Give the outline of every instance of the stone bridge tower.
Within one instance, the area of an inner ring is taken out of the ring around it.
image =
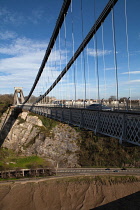
[[[14,95],[14,105],[22,104],[23,103],[25,99],[24,98],[22,87],[14,87],[15,90]],[[18,96],[19,94],[19,98]]]

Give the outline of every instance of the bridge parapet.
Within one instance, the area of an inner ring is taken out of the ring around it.
[[[119,139],[120,143],[129,143],[133,145],[137,145],[140,146],[140,113],[109,111],[98,111],[81,108],[70,108],[62,107],[64,108],[58,107],[49,107],[41,106],[19,105],[18,108],[22,108],[23,110],[27,110],[36,114],[42,115],[49,118],[56,120],[58,120],[65,123],[89,130],[94,131],[96,135],[97,133],[112,137]]]

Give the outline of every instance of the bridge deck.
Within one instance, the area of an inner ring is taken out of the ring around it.
[[[94,131],[96,135],[97,133],[116,138],[120,140],[120,143],[125,142],[140,146],[140,113],[119,112],[111,111],[98,111],[86,109],[75,108],[57,107],[36,106],[24,105],[16,107],[21,108],[24,110],[27,110],[40,115],[53,119],[58,120],[65,123],[77,126],[81,128],[87,129],[93,131]]]

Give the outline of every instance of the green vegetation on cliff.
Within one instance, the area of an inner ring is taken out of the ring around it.
[[[6,111],[9,106],[9,105],[13,104],[13,95],[11,94],[12,95],[6,94],[4,95],[0,95],[0,118],[5,111]]]
[[[121,145],[120,145],[118,140],[110,137],[103,137],[95,136],[93,132],[91,131],[84,131],[79,129],[75,129],[79,132],[81,138],[80,138],[78,143],[80,147],[80,149],[77,155],[78,155],[79,159],[79,163],[81,166],[85,166],[110,167],[126,167],[130,166],[131,167],[135,166],[136,167],[140,167],[140,147],[125,147]]]
[[[30,112],[29,115],[32,116],[36,116],[41,120],[43,125],[48,129],[50,130],[54,127],[59,124],[59,122],[45,117],[43,116],[39,116],[41,115],[35,114]]]
[[[32,116],[37,116],[41,121],[43,125],[44,126],[37,126],[39,130],[39,133],[45,134],[44,135],[49,137],[53,137],[53,133],[51,131],[54,127],[60,124],[60,122],[47,118],[43,116],[41,116],[37,114],[31,113],[30,111],[29,115]],[[30,143],[29,144],[30,146]]]
[[[37,156],[30,156],[26,157],[17,155],[13,150],[4,148],[0,148],[0,170],[16,169],[23,168],[35,168],[50,167],[49,162],[48,162],[42,158]]]

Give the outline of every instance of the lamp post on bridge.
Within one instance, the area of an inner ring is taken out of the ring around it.
[[[129,96],[126,102],[127,102],[127,112],[128,110],[128,105],[130,97]],[[131,107],[131,106],[130,105],[130,107]]]
[[[105,103],[104,102],[104,98],[102,99],[101,100],[101,104]]]

